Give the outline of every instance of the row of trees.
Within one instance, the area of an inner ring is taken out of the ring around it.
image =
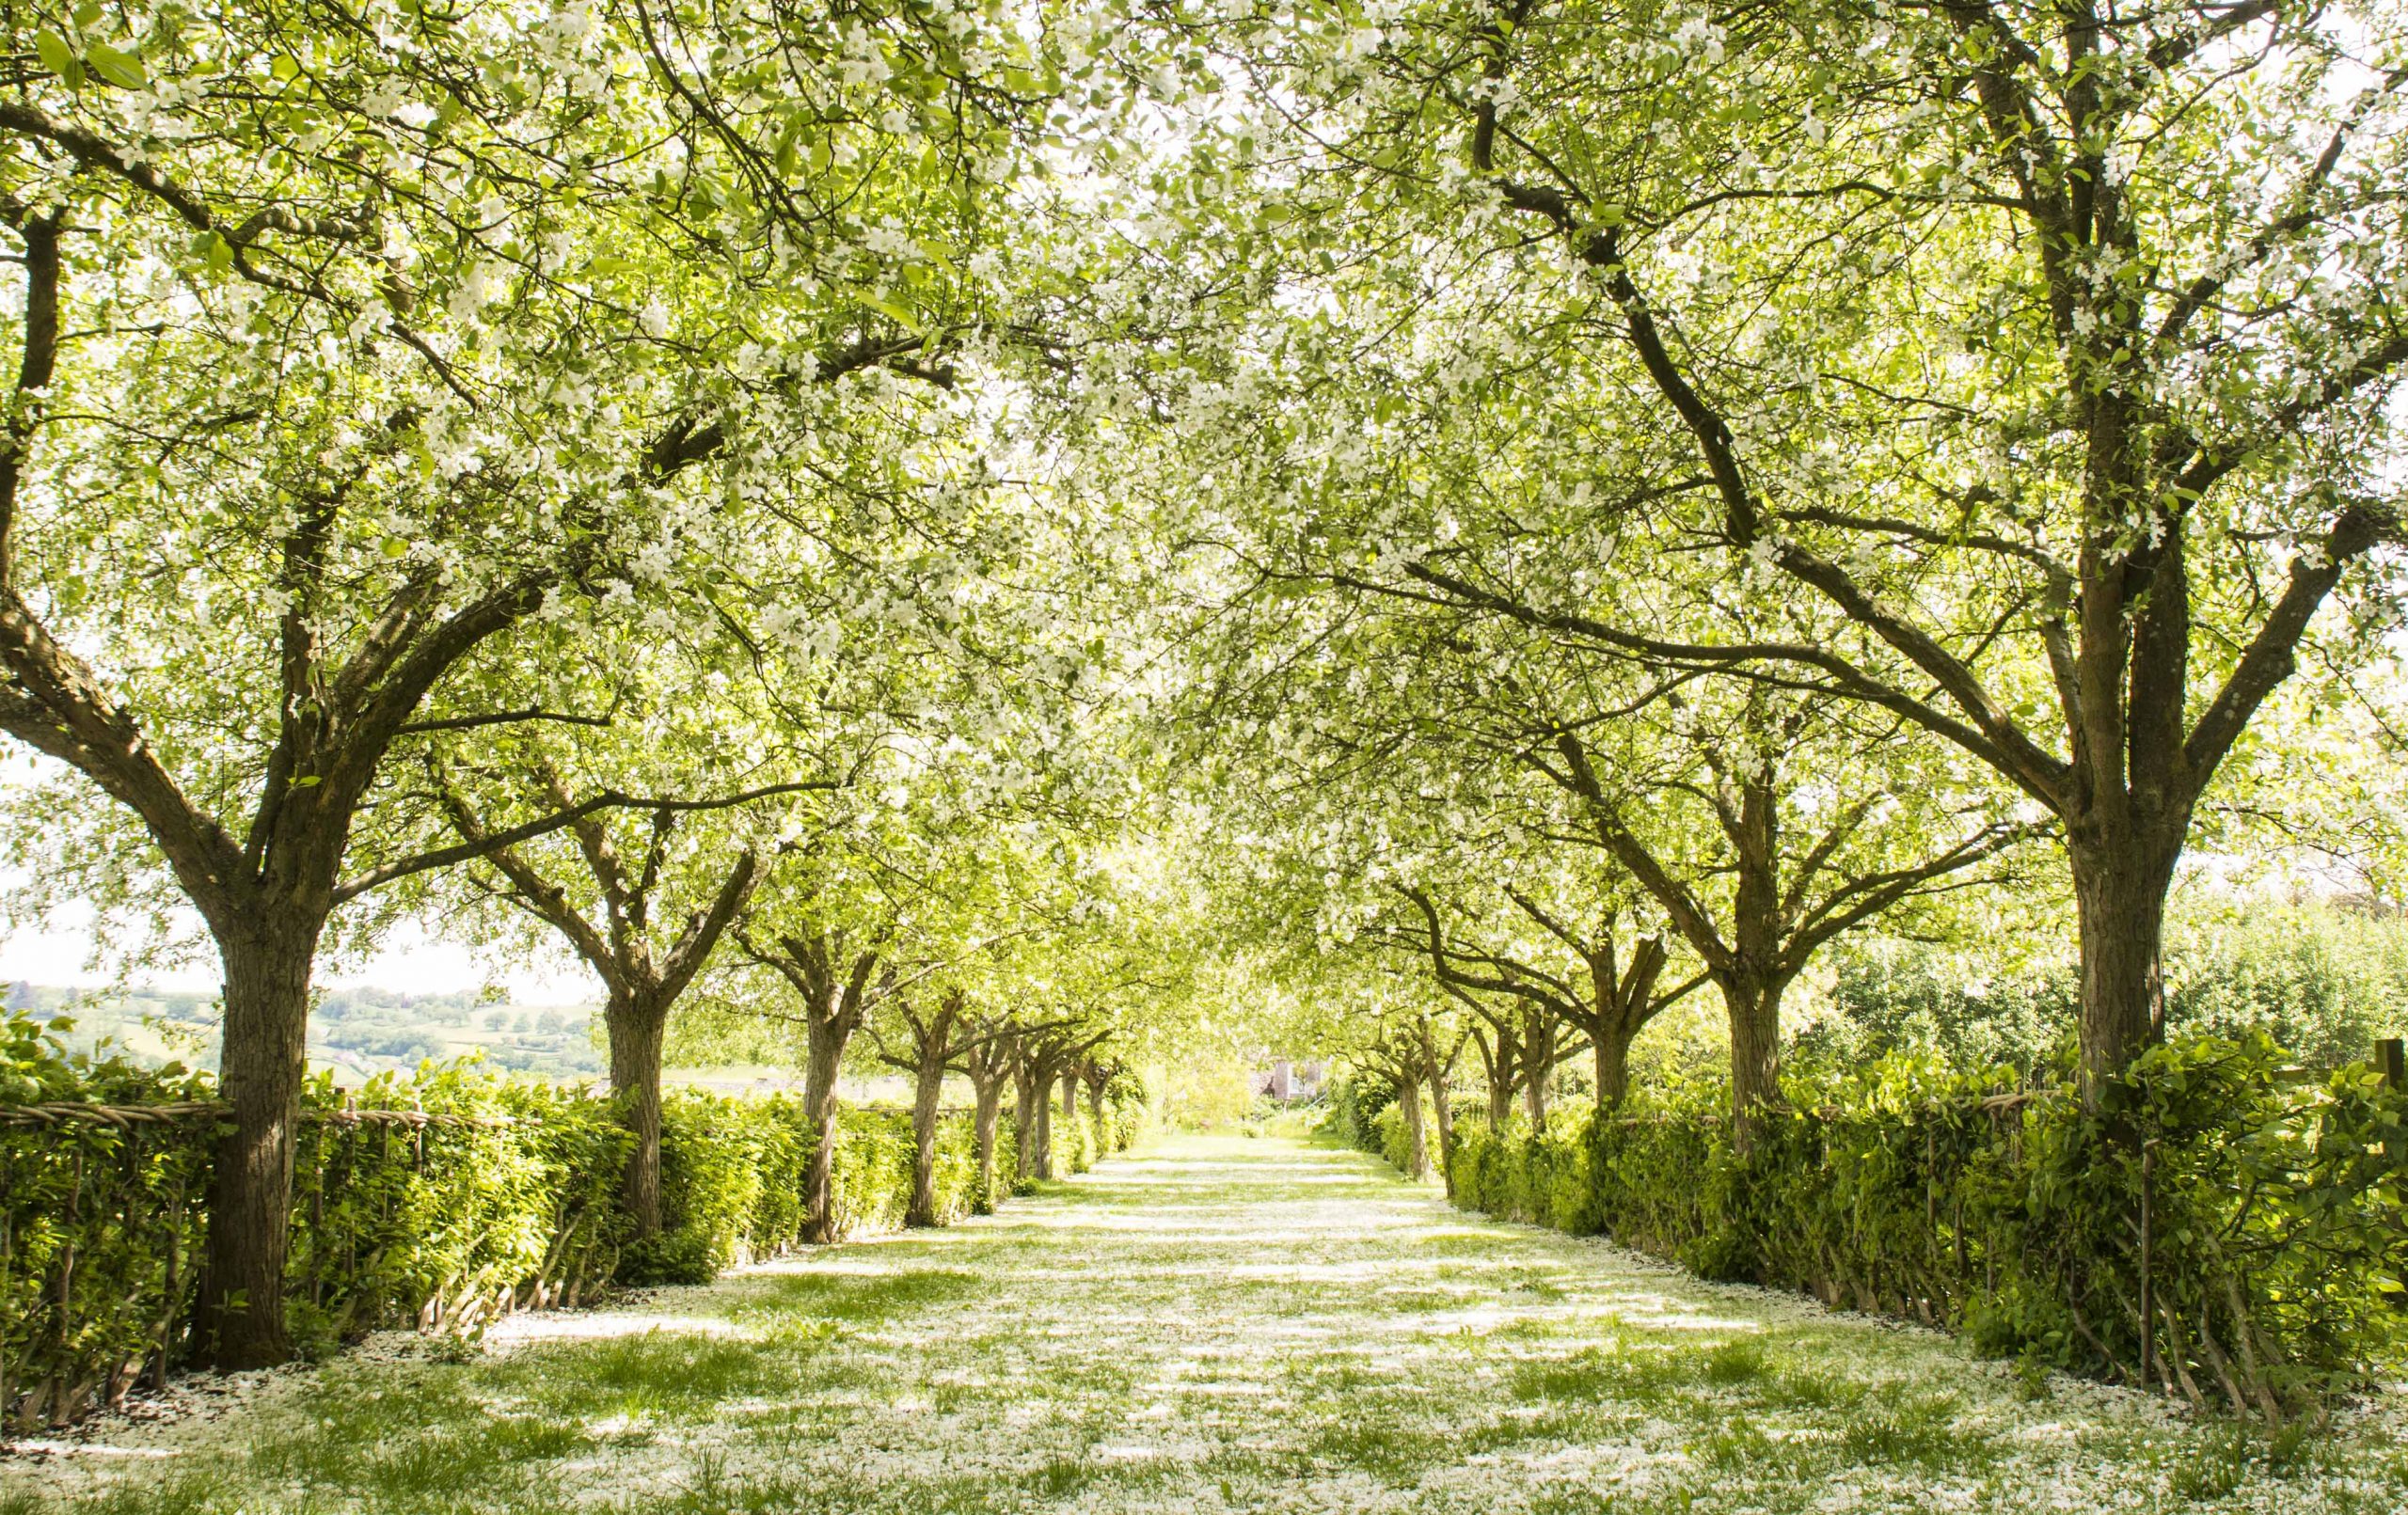
[[[2408,39],[2392,7],[2200,0],[2128,13],[2087,1],[1755,7],[1293,0],[1225,8],[684,5],[358,14],[301,0],[250,0],[208,15],[31,4],[9,13],[0,155],[18,358],[0,446],[0,728],[51,764],[16,809],[30,904],[88,899],[166,942],[193,921],[224,969],[226,1098],[206,1295],[221,1362],[276,1360],[290,1176],[312,971],[411,913],[508,948],[527,930],[564,942],[603,981],[613,1077],[644,1135],[678,1004],[753,1005],[793,1029],[821,1122],[865,1025],[926,1092],[958,1061],[990,1122],[1007,1082],[1033,1124],[1069,1063],[1005,1050],[1120,1026],[1123,1055],[1223,982],[1362,1006],[1434,1073],[1454,1043],[1415,1018],[1450,995],[1502,1111],[1583,1049],[1611,1099],[1641,1028],[1692,990],[1720,998],[1738,1121],[1776,1098],[1785,999],[1835,941],[2069,894],[2082,947],[2081,1081],[2095,1100],[2161,1029],[2163,902],[2186,847],[2261,838],[2376,848],[2401,578],[2397,424]],[[657,1212],[657,1160],[639,1155],[629,1204]]]
[[[238,1368],[286,1355],[279,1299],[312,973],[409,912],[507,940],[514,917],[563,940],[604,985],[611,1071],[641,1141],[626,1190],[640,1225],[658,1223],[658,1071],[673,1008],[732,960],[790,985],[823,1130],[848,1038],[879,1014],[966,1018],[943,972],[987,938],[1079,930],[1059,901],[1085,892],[1101,759],[1069,734],[1109,649],[1060,604],[1090,556],[1092,522],[1057,505],[1025,425],[1078,315],[1079,268],[1057,251],[1046,155],[1148,94],[1139,59],[996,12],[922,8],[655,7],[376,11],[268,0],[199,13],[39,4],[9,14],[0,128],[0,217],[11,238],[14,377],[0,442],[0,729],[49,761],[17,808],[31,905],[88,900],[173,952],[198,931],[224,968],[221,1088],[233,1114],[215,1164],[202,1315],[217,1363]],[[918,1065],[1003,1065],[1048,1081],[1081,1064],[1040,1029],[1067,1018],[1015,988],[974,1035],[934,1030]]]
[[[2013,933],[2068,901],[2081,954],[2078,1079],[2094,1104],[2164,1028],[2161,951],[2168,890],[2198,842],[2231,859],[2330,849],[2381,871],[2395,857],[2400,451],[2404,34],[2394,8],[2268,4],[1686,7],[1508,1],[1491,6],[1275,4],[1220,25],[1212,45],[1255,103],[1210,136],[1216,169],[1164,188],[1192,229],[1164,262],[1255,293],[1188,345],[1160,456],[1184,459],[1175,550],[1220,587],[1192,625],[1222,774],[1275,772],[1278,802],[1248,813],[1258,874],[1310,898],[1272,925],[1420,964],[1420,996],[1364,992],[1389,1056],[1446,1062],[1413,1028],[1437,990],[1460,1005],[1497,1106],[1543,1099],[1546,1068],[1585,1045],[1609,1100],[1636,1031],[1693,985],[1721,998],[1736,1118],[1777,1097],[1783,996],[1832,944],[1858,931]]]

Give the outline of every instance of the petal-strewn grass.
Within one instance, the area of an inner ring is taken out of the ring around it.
[[[2314,1431],[2268,1438],[2186,1419],[2150,1398],[2059,1379],[2036,1385],[1948,1340],[1753,1290],[1705,1285],[1611,1247],[1462,1215],[1359,1154],[1280,1141],[1180,1137],[965,1226],[840,1248],[601,1315],[528,1318],[468,1363],[338,1361],[211,1425],[121,1429],[84,1454],[0,1463],[0,1512],[550,1511],[1435,1510],[1564,1512],[2119,1509],[2394,1512],[2408,1505],[2408,1428],[2389,1401]]]

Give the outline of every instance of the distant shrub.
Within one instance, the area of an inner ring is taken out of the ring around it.
[[[1339,1140],[1363,1150],[1376,1152],[1380,1150],[1377,1124],[1381,1112],[1394,1108],[1399,1094],[1393,1082],[1365,1069],[1349,1069],[1332,1080],[1327,1089],[1327,1113],[1323,1124]]]
[[[2369,914],[2325,905],[2265,906],[2189,919],[2169,935],[2164,954],[2168,1024],[2178,1030],[2231,1037],[2258,1030],[2311,1065],[2330,1066],[2368,1058],[2377,1039],[2408,1031],[2408,923],[2394,916]]]
[[[2408,1032],[2408,920],[2327,903],[2194,901],[2179,905],[2170,919],[2162,952],[2169,1028],[2175,1033],[2238,1038],[2259,1032],[2309,1065],[2328,1068],[2368,1058],[2377,1039]],[[1967,954],[1926,943],[1873,940],[1839,956],[1830,998],[1835,1014],[1800,1034],[1793,1059],[1802,1067],[1846,1069],[1894,1052],[1932,1053],[1961,1073],[2004,1066],[2029,1074],[2045,1065],[2073,1021],[2079,991],[2078,965],[2067,955],[2002,971],[1971,960]]]

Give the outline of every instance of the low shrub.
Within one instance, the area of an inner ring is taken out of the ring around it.
[[[694,1282],[797,1246],[804,1226],[803,1180],[813,1144],[799,1099],[782,1095],[751,1100],[681,1089],[664,1100],[662,1234],[635,1244],[618,1197],[629,1143],[613,1102],[589,1090],[509,1079],[469,1063],[380,1078],[347,1095],[323,1076],[307,1084],[297,1154],[285,1308],[298,1346],[311,1353],[381,1326],[407,1324],[471,1332],[512,1309],[577,1302],[606,1283]],[[0,1021],[0,1425],[62,1422],[166,1369],[187,1350],[209,1175],[220,1111],[210,1079],[177,1066],[151,1070],[109,1053],[71,1056],[50,1027],[18,1014]],[[831,1195],[839,1236],[899,1226],[910,1203],[915,1146],[908,1112],[847,1108],[839,1115]],[[933,1179],[941,1222],[969,1213],[977,1198],[973,1117],[965,1111],[943,1116]],[[1135,1086],[1108,1096],[1103,1132],[1085,1113],[1056,1129],[1077,1163],[1134,1140],[1148,1104]],[[1013,1171],[1009,1124],[999,1134],[998,1173]]]
[[[2018,1091],[1995,1076],[1953,1076],[1936,1062],[1895,1056],[1854,1076],[1795,1082],[1743,1148],[1732,1139],[1719,1089],[1700,1084],[1605,1120],[1564,1111],[1541,1133],[1459,1117],[1448,1160],[1457,1204],[1496,1215],[1609,1236],[1715,1277],[1808,1290],[1827,1302],[1959,1328],[1987,1351],[2165,1391],[2267,1421],[2366,1378],[2407,1348],[2408,1097],[2362,1065],[2305,1084],[2286,1078],[2273,1043],[2256,1034],[2239,1040],[2194,1036],[2151,1051],[2097,1113],[2061,1088]]]
[[[299,1349],[310,1353],[379,1327],[406,1324],[470,1330],[516,1308],[575,1302],[611,1278],[626,1226],[616,1198],[630,1143],[610,1104],[579,1088],[515,1081],[469,1063],[423,1066],[412,1077],[384,1074],[346,1096],[325,1075],[309,1081],[296,1150],[294,1212],[287,1271],[287,1315]]]
[[[42,1026],[22,1013],[0,1018],[0,1426],[67,1419],[95,1400],[115,1400],[147,1367],[160,1372],[183,1329],[183,1310],[205,1236],[203,1210],[214,1122],[205,1116],[124,1124],[46,1117],[33,1112],[56,1101],[152,1108],[214,1098],[211,1081],[176,1065],[150,1070],[108,1051],[71,1056],[56,1037],[73,1029],[63,1019]]]

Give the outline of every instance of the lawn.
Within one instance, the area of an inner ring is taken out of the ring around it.
[[[1608,1245],[1467,1217],[1360,1154],[1274,1138],[1178,1137],[965,1226],[827,1250],[703,1287],[660,1291],[607,1312],[521,1318],[467,1360],[351,1358],[274,1380],[220,1419],[109,1428],[81,1451],[0,1462],[0,1512],[531,1511],[1434,1510],[1560,1512],[2131,1509],[2395,1512],[2408,1503],[2408,1417],[2394,1397],[2318,1429],[2268,1438],[2189,1419],[2145,1397],[1979,1361],[1956,1342],[1756,1290],[1704,1284]]]

